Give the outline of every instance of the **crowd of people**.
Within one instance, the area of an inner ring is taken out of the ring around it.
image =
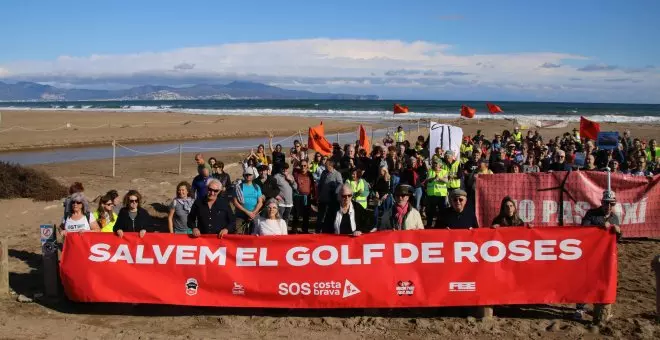
[[[648,143],[632,138],[629,131],[625,131],[617,148],[606,150],[597,148],[593,140],[581,139],[577,130],[546,140],[536,131],[528,131],[524,138],[518,127],[495,135],[491,141],[479,132],[463,139],[459,154],[451,150],[429,149],[429,138],[421,135],[411,144],[406,137],[400,126],[393,137],[389,134],[370,150],[363,149],[358,142],[342,146],[334,143],[332,154],[310,153],[298,139],[286,154],[282,145],[269,143],[269,155],[261,144],[240,162],[242,177],[233,181],[224,170],[225,164],[212,157],[206,160],[202,154],[195,155],[198,174],[191,182],[183,181],[176,186],[176,194],[170,202],[167,227],[169,232],[197,237],[203,234],[213,234],[222,237],[227,234],[282,235],[301,233],[318,233],[358,235],[385,230],[450,229],[479,228],[473,204],[476,177],[486,174],[567,171],[609,171],[637,176],[651,176],[660,171],[660,148],[653,139]],[[139,191],[130,190],[121,198],[115,189],[98,198],[97,209],[91,208],[83,193],[82,183],[74,183],[65,202],[65,212],[61,227],[62,232],[90,231],[113,232],[121,237],[124,232],[137,232],[141,237],[154,228]],[[614,192],[605,191],[600,207],[587,211],[583,224],[600,226],[620,235],[619,220],[612,208],[617,203]],[[505,196],[501,202],[500,214],[487,227],[525,226],[518,214],[515,201]]]

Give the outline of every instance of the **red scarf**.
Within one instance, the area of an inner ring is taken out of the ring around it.
[[[398,205],[400,204],[396,204],[396,212],[395,216],[397,219],[399,227],[400,225],[401,230],[404,230],[403,221],[403,219],[408,210],[408,207],[409,203],[407,203],[403,206]]]

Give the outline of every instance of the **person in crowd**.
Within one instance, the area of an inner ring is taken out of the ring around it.
[[[63,217],[65,220],[67,216],[70,215],[71,211],[71,197],[76,193],[84,193],[84,187],[82,183],[80,182],[75,182],[69,186],[69,191],[68,189],[69,196],[64,200],[63,205],[64,210]]]
[[[522,220],[519,216],[516,204],[508,195],[502,201],[499,215],[495,217],[491,225],[492,228],[503,227],[511,227],[524,226],[524,222]]]
[[[311,170],[314,178],[315,184],[319,185],[318,184],[321,178],[322,174],[326,171],[326,167],[325,165],[329,157],[325,156],[321,156],[321,160],[320,161],[316,166],[314,170],[312,172],[311,167],[310,168],[310,172]]]
[[[648,147],[645,152],[647,156],[647,160],[649,164],[655,165],[656,163],[660,162],[660,147],[658,147],[656,139],[650,139]]]
[[[341,158],[340,165],[341,172],[344,178],[348,178],[349,174],[348,175],[348,170],[352,168],[356,168],[358,164],[358,160],[356,156],[355,146],[351,144],[346,144],[344,150],[344,156]]]
[[[403,126],[398,126],[396,132],[394,132],[394,140],[397,146],[402,143],[406,140],[406,134],[402,127]]]
[[[401,152],[397,151],[396,147],[393,146],[388,148],[386,158],[385,156],[385,161],[387,165],[388,171],[390,171],[390,173],[394,172],[398,172],[400,168],[400,157],[404,157],[405,151]],[[401,148],[405,148],[403,144],[400,145]]]
[[[594,208],[587,211],[582,220],[582,226],[595,226],[616,234],[618,240],[621,236],[620,219],[614,211],[616,204],[616,196],[614,192],[605,190],[603,194],[600,207]],[[594,324],[599,324],[610,319],[612,315],[611,305],[607,304],[594,304]],[[587,304],[577,304],[574,318],[578,320],[582,320],[586,314],[585,308]]]
[[[142,207],[143,199],[141,194],[136,190],[129,190],[123,199],[123,207],[120,211],[114,226],[113,230],[119,237],[123,237],[124,231],[131,232],[139,232],[139,236],[142,238],[146,233],[148,228],[150,228],[152,224],[152,219],[148,212]],[[208,168],[203,168],[207,171],[208,171]]]
[[[268,167],[269,163],[268,158],[265,153],[265,148],[263,144],[259,144],[256,152],[251,152],[254,156],[257,162],[256,166],[267,165]]]
[[[218,180],[222,183],[223,187],[224,190],[228,190],[230,188],[231,184],[231,179],[229,174],[224,171],[224,163],[220,161],[221,162],[217,162],[214,166],[214,172],[212,176],[214,178]]]
[[[540,172],[540,168],[533,153],[530,153],[527,157],[526,161],[523,165],[523,173],[533,173]]]
[[[280,208],[276,199],[268,199],[265,204],[265,217],[257,216],[254,225],[254,229],[251,235],[263,236],[286,235],[288,234],[288,229],[286,221],[280,217]]]
[[[499,152],[502,147],[502,138],[500,134],[495,134],[494,138],[491,144],[491,148],[492,152],[494,152],[499,153]]]
[[[256,157],[250,156],[249,157],[242,161],[243,162],[239,161],[239,163],[241,166],[243,171],[244,171],[249,168],[253,170],[255,178],[259,176],[259,171],[258,173],[257,169],[264,166],[263,164],[258,166],[258,162]],[[270,167],[266,165],[264,165],[268,168]]]
[[[445,228],[450,229],[470,229],[479,227],[474,211],[466,210],[467,203],[467,193],[464,191],[459,189],[450,193],[450,207],[445,209],[439,216],[434,227],[437,229]]]
[[[650,171],[646,162],[646,157],[643,157],[643,156],[638,158],[636,163],[636,167],[630,171],[630,174],[634,176],[643,176],[652,177],[654,173]]]
[[[586,171],[598,171],[598,169],[595,164],[595,158],[593,154],[587,153],[585,159],[585,165],[583,169],[581,170]]]
[[[113,189],[107,192],[106,195],[110,196],[113,201],[113,208],[115,213],[118,214],[122,206],[122,203],[121,198],[117,190]]]
[[[555,154],[555,160],[550,166],[548,172],[559,171],[567,171],[571,172],[572,168],[567,162],[566,164],[566,156],[565,151],[561,150],[557,150]]]
[[[199,174],[193,179],[191,187],[192,196],[196,198],[201,198],[206,197],[207,183],[210,178],[210,172],[208,167],[202,167]]]
[[[248,234],[250,230],[250,226],[252,222],[259,214],[263,205],[264,199],[261,186],[253,182],[254,172],[250,169],[246,169],[243,174],[243,182],[235,186],[235,195],[233,199],[233,204],[236,210],[235,221],[235,229],[238,234]],[[262,165],[266,172],[269,166]]]
[[[281,168],[281,172],[273,176],[273,178],[278,188],[279,193],[276,198],[279,203],[280,211],[279,211],[281,218],[288,222],[293,206],[293,192],[297,190],[297,184],[290,172],[290,167],[288,163],[284,163]]]
[[[362,233],[366,233],[371,231],[368,212],[359,204],[352,200],[353,193],[350,185],[340,185],[337,195],[340,204],[328,213],[328,224],[330,233],[346,235],[360,236]]]
[[[317,152],[314,155],[313,159],[310,161],[308,161],[308,171],[314,174],[319,166],[321,165],[322,157],[321,153]],[[320,177],[320,172],[319,174],[319,179]],[[315,181],[317,180],[315,177]]]
[[[511,162],[507,171],[509,173],[522,173],[522,168],[519,163]]]
[[[300,160],[300,169],[294,171],[293,175],[298,190],[294,193],[294,204],[292,228],[294,232],[298,222],[298,218],[302,216],[302,233],[306,234],[309,233],[309,221],[311,210],[311,205],[316,196],[316,187],[314,178],[309,168],[309,160]]]
[[[521,134],[520,129],[518,126],[514,126],[514,131],[513,129],[512,137],[513,141],[517,144],[522,144],[522,132]]]
[[[609,167],[611,172],[614,174],[614,173],[621,174],[623,173],[620,168],[620,164],[617,160],[613,159],[608,163],[608,167]],[[604,169],[603,169],[604,171],[606,170]]]
[[[282,148],[281,144],[277,144],[273,149],[272,138],[270,135],[269,142],[269,146],[272,156],[272,173],[276,174],[280,172],[282,165],[286,163],[286,155],[282,152]]]
[[[447,172],[447,187],[449,194],[453,191],[461,188],[462,170],[461,164],[456,160],[456,156],[453,150],[449,150],[445,152],[445,157],[443,165],[443,169]]]
[[[409,185],[413,188],[414,194],[414,202],[411,202],[418,211],[420,210],[421,206],[421,202],[423,194],[423,186],[422,182],[425,178],[424,173],[421,172],[422,166],[418,164],[417,158],[409,158],[407,162],[404,170],[402,170],[400,177],[399,184],[405,184]]]
[[[437,147],[436,147],[433,155],[431,158],[431,162],[442,162],[444,158],[444,150],[441,149],[443,148]]]
[[[219,180],[212,178],[207,185],[207,196],[196,199],[193,204],[187,219],[187,225],[191,232],[192,237],[196,238],[203,234],[214,234],[221,238],[227,234],[236,232],[236,219],[234,213],[229,204],[228,200],[220,195],[223,190],[222,185]]]
[[[460,146],[460,150],[461,160],[464,164],[471,157],[474,149],[474,147],[471,140],[469,136],[464,136],[463,140]]]
[[[446,207],[446,203],[448,192],[447,188],[448,174],[447,170],[438,162],[432,162],[432,168],[428,172],[428,176],[424,182],[426,189],[426,208],[427,228],[432,228],[434,219],[438,214],[441,211]]]
[[[395,204],[383,214],[382,222],[378,226],[378,230],[415,230],[424,229],[424,224],[422,220],[421,215],[418,210],[414,208],[410,200],[414,193],[414,189],[412,186],[405,184],[399,184],[396,188],[394,193],[395,199]]]
[[[372,187],[379,175],[380,168],[389,166],[385,160],[385,156],[382,147],[377,145],[372,148],[371,156],[371,160],[368,167],[366,174],[364,174],[364,178],[372,185]]]
[[[117,219],[118,215],[114,212],[114,208],[115,204],[112,196],[107,194],[100,197],[97,209],[93,214],[93,216],[97,223],[100,228],[100,232],[113,232],[113,228]]]
[[[633,140],[631,136],[631,134],[629,130],[625,130],[622,137],[621,141],[623,145],[623,149],[625,153],[630,154],[633,148]]]
[[[381,167],[379,176],[374,185],[373,188],[377,202],[376,206],[374,210],[374,221],[376,224],[380,223],[380,217],[385,211],[391,207],[393,202],[392,193],[394,185],[393,184],[392,177],[386,167]]]
[[[291,164],[295,170],[296,169],[299,168],[299,165],[302,160],[309,160],[309,156],[307,152],[307,148],[303,147],[303,146],[300,141],[296,140],[294,140],[293,146],[290,151]]]
[[[207,161],[209,166],[212,170],[212,172],[210,173],[214,174],[215,172],[215,166],[217,163],[217,159],[214,157],[209,157],[208,161]]]
[[[383,140],[383,146],[387,148],[393,145],[394,145],[394,138],[393,140],[389,131],[386,134],[386,135]]]
[[[327,233],[333,233],[332,225],[328,223],[330,215],[336,210],[339,203],[336,193],[338,189],[342,184],[342,178],[340,173],[335,168],[335,163],[333,160],[329,159],[325,162],[326,169],[321,176],[318,185],[318,207],[316,233],[326,232]]]
[[[206,162],[202,154],[201,153],[197,153],[196,155],[195,153],[194,159],[197,165],[198,169],[198,173],[201,173],[201,171],[203,168],[207,168],[209,170],[209,174],[212,170],[212,169],[210,165]]]
[[[345,182],[345,184],[350,185],[353,193],[353,201],[359,204],[364,208],[367,209],[368,198],[369,194],[369,186],[364,179],[361,178],[361,170],[357,168],[351,168],[349,171],[350,176]]]
[[[264,199],[277,198],[280,193],[279,187],[274,177],[269,174],[270,170],[268,166],[263,165],[258,168],[258,176],[254,182],[255,184],[259,186],[264,196]],[[253,173],[256,170],[252,170]],[[246,169],[247,171],[251,169]]]
[[[100,228],[94,216],[90,210],[88,201],[82,192],[75,192],[68,197],[68,207],[65,208],[67,212],[62,221],[60,227],[62,236],[71,232],[94,231],[100,231]]]
[[[189,228],[188,229],[187,219],[195,200],[192,198],[191,191],[191,185],[187,182],[183,181],[178,184],[176,188],[176,194],[169,206],[168,221],[168,229],[169,233],[182,234],[189,234],[193,231]]]

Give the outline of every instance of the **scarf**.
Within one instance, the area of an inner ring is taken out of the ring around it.
[[[407,212],[409,207],[409,203],[407,203],[403,206],[401,206],[397,204],[395,205],[396,209],[396,213],[394,217],[396,220],[398,228],[393,228],[396,229],[403,230],[404,228],[403,224],[404,218]]]
[[[189,213],[194,202],[195,201],[191,199],[186,197],[187,198],[175,198],[174,203],[182,206],[184,210],[185,211]]]
[[[340,207],[337,212],[336,215],[334,225],[335,234],[339,234],[340,232],[340,228],[343,215],[342,208]],[[356,230],[355,215],[355,211],[353,207],[353,203],[351,202],[349,206],[348,213],[350,217],[351,230],[354,231]]]

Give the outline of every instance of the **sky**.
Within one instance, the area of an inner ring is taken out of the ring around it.
[[[142,0],[84,1],[2,0],[0,20],[0,82],[32,81],[68,88],[122,88],[144,84],[182,86],[203,83],[225,83],[235,80],[255,81],[290,89],[379,95],[384,98],[401,99],[501,100],[660,103],[660,0],[562,0],[548,1],[490,0],[326,1],[195,1]]]

